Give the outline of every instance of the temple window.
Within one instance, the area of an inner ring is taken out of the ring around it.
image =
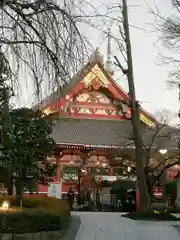
[[[78,173],[77,168],[69,167],[65,167],[63,168],[63,172],[62,176],[63,180],[67,180],[65,181],[72,180],[77,180],[78,178]]]
[[[118,176],[123,175],[123,168],[121,167],[114,167],[113,170],[114,175]]]

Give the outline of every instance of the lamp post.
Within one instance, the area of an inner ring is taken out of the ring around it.
[[[166,204],[166,179],[167,175],[166,177],[167,174],[166,169],[165,169],[163,175],[162,177],[163,189],[163,199]],[[167,153],[168,152],[167,149],[160,149],[159,152],[164,158],[164,159],[165,160]],[[165,161],[163,163],[163,167],[165,168],[165,162]]]

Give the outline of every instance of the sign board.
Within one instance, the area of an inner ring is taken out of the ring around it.
[[[62,182],[60,183],[50,183],[48,186],[48,196],[51,197],[57,198],[61,199],[62,197]]]

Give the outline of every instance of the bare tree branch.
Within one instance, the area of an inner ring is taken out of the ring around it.
[[[53,1],[44,0],[28,1],[24,2],[20,1],[7,0],[2,2],[0,9],[0,18],[1,22],[0,29],[0,43],[3,47],[6,57],[10,63],[14,78],[13,81],[19,82],[19,75],[22,75],[27,68],[28,74],[33,76],[34,81],[28,84],[34,86],[34,92],[38,93],[38,95],[43,93],[43,88],[50,88],[50,91],[59,86],[61,86],[69,80],[72,75],[77,71],[79,67],[85,59],[85,54],[87,53],[86,40],[81,33],[79,29],[79,23],[82,18],[77,18],[73,8],[74,1],[61,3],[59,5]]]
[[[156,3],[154,8],[149,5],[148,4],[151,15],[152,13],[155,17],[155,23],[156,31],[160,33],[160,35],[159,39],[162,43],[165,48],[169,50],[170,50],[171,53],[174,53],[174,57],[170,57],[163,54],[159,54],[160,58],[161,64],[168,64],[173,67],[172,68],[173,70],[169,72],[167,82],[169,87],[177,87],[177,84],[179,84],[179,78],[180,74],[179,67],[179,61],[177,53],[179,52],[180,48],[180,23],[179,19],[180,9],[180,1],[178,0],[173,0],[171,1],[172,5],[171,14],[173,10],[173,14],[170,16],[168,11],[166,14],[162,14],[162,10],[157,7]]]
[[[114,64],[119,67],[124,75],[127,75],[128,74],[128,70],[123,68],[123,67],[117,57],[118,56],[114,56],[115,61]]]

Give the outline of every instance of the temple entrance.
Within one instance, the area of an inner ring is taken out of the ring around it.
[[[63,180],[63,184],[64,188],[63,189],[64,193],[63,197],[66,198],[67,196],[66,191],[71,188],[75,192],[74,206],[74,210],[89,211],[122,211],[128,208],[133,211],[135,207],[135,198],[134,196],[135,182],[131,180],[118,180],[118,176],[109,176],[109,168],[89,168],[91,167],[81,169],[81,173],[77,167],[64,167],[64,170],[62,174]]]

